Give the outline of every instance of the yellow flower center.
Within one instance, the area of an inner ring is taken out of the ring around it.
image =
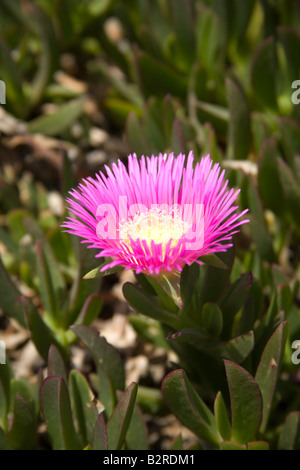
[[[119,238],[128,243],[130,243],[129,236],[134,240],[140,239],[146,241],[149,247],[152,241],[156,244],[162,244],[163,249],[163,253],[168,242],[172,239],[170,247],[174,247],[187,231],[191,228],[191,224],[183,220],[178,210],[171,209],[171,211],[163,210],[156,207],[144,212],[137,212],[132,219],[119,221]]]

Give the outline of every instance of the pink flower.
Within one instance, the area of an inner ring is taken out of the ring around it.
[[[108,257],[112,260],[101,271],[118,265],[140,272],[152,274],[183,269],[184,265],[199,261],[199,256],[225,251],[232,246],[231,240],[240,225],[249,221],[240,219],[248,210],[236,214],[237,206],[233,205],[240,190],[228,189],[228,180],[224,181],[225,170],[221,172],[219,164],[213,164],[208,154],[193,166],[194,155],[190,152],[184,167],[186,157],[182,153],[175,158],[173,154],[138,158],[135,154],[128,156],[128,171],[121,161],[112,165],[112,170],[106,166],[107,177],[102,172],[83,181],[76,190],[70,191],[72,198],[68,198],[69,209],[75,217],[68,217],[63,226],[69,233],[77,235],[91,248],[99,249],[98,257]]]

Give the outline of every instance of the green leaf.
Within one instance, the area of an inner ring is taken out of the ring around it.
[[[164,308],[159,306],[155,297],[152,296],[139,287],[131,283],[127,282],[123,285],[123,292],[124,296],[131,306],[138,312],[148,316],[154,319],[170,325],[176,327],[178,323],[177,317],[164,309]]]
[[[280,433],[278,445],[279,450],[300,450],[300,411],[294,411],[289,413],[286,418],[283,426]]]
[[[261,356],[259,364],[256,371],[255,378],[256,382],[260,388],[263,400],[263,417],[260,429],[262,433],[266,430],[268,420],[276,388],[277,381],[287,336],[287,331],[288,325],[286,321],[283,321],[277,328],[266,345]]]
[[[116,349],[108,343],[104,337],[99,336],[98,332],[90,327],[83,325],[73,325],[71,329],[83,342],[88,349],[94,361],[97,368],[97,373],[99,381],[99,398],[105,407],[105,411],[108,416],[111,414],[116,401],[116,389],[123,390],[125,381],[123,364],[120,356]]]
[[[100,271],[103,266],[107,265],[110,261],[111,260],[106,258],[106,260],[102,263],[98,267],[94,268],[86,274],[83,277],[84,280],[99,278],[107,276],[120,271],[120,270],[125,269],[121,266],[116,266],[112,268],[110,268],[104,271]]]
[[[300,66],[300,61],[299,54],[297,54],[297,51],[300,46],[300,39],[299,32],[295,29],[290,26],[281,24],[277,28],[276,33],[278,38],[284,49],[287,61],[287,71],[289,74],[288,78],[289,84],[298,77],[298,74]]]
[[[179,1],[169,3],[172,22],[176,37],[176,49],[178,49],[179,55],[176,59],[177,64],[181,64],[189,71],[194,59],[195,45],[194,31],[193,10],[193,5],[191,0],[177,0]]]
[[[48,376],[57,375],[62,376],[67,384],[68,382],[67,375],[67,371],[65,362],[57,347],[52,344],[49,349],[48,358]]]
[[[275,214],[280,215],[284,212],[285,206],[284,196],[281,184],[278,165],[276,144],[274,139],[267,139],[264,143],[259,156],[258,175],[258,186],[262,201],[266,207],[271,209]]]
[[[95,426],[93,436],[92,446],[93,450],[108,450],[108,446],[107,431],[103,413],[99,413]]]
[[[243,368],[241,366],[227,360],[224,361],[231,402],[232,426],[232,435],[234,440],[242,445],[254,441],[260,426],[262,418],[262,396],[259,388],[254,378]]]
[[[295,120],[289,117],[278,117],[277,120],[281,132],[282,138],[282,143],[285,157],[288,162],[291,169],[295,172],[295,161],[294,159],[295,155],[299,154],[300,142],[300,124]]]
[[[135,403],[130,422],[126,435],[126,440],[125,438],[126,445],[126,449],[131,450],[148,450],[148,433],[144,417],[139,406]],[[119,391],[117,391],[118,400],[120,400],[123,394]]]
[[[211,336],[209,335],[203,330],[195,328],[184,328],[180,330],[173,333],[167,337],[167,340],[173,342],[181,342],[189,344],[202,351],[210,352],[212,347],[213,347],[217,344],[216,341],[212,340]]]
[[[211,265],[207,266],[204,271],[203,267],[200,268],[200,273],[204,273],[204,277],[201,284],[201,288],[197,287],[196,289],[195,296],[198,291],[199,301],[199,306],[197,310],[196,315],[198,315],[198,311],[201,306],[202,305],[209,302],[215,303],[219,303],[223,293],[227,291],[228,285],[230,278],[235,257],[234,249],[231,249],[224,253],[219,253],[220,260],[229,268],[220,270],[219,268]]]
[[[51,345],[55,345],[60,352],[63,358],[66,358],[66,351],[56,338],[53,333],[45,322],[43,318],[31,302],[27,299],[21,298],[24,309],[26,313],[27,326],[30,332],[31,338],[35,346],[42,357],[47,362],[49,349]]]
[[[38,31],[39,39],[41,42],[41,51],[35,75],[30,86],[30,93],[28,93],[29,99],[29,105],[30,109],[34,108],[40,101],[47,85],[51,79],[52,75],[56,68],[58,63],[58,46],[52,22],[48,15],[36,4],[33,5],[34,11],[35,23]]]
[[[107,10],[109,7],[111,3],[111,0],[92,0],[88,5],[88,10],[91,15],[95,17],[97,17],[104,14]]]
[[[167,65],[159,61],[142,51],[137,51],[136,57],[137,67],[140,77],[140,82],[142,85],[144,91],[149,95],[164,95],[169,94],[184,98],[187,91],[187,81],[185,77],[172,69]]]
[[[225,326],[229,327],[235,316],[242,306],[247,299],[252,282],[253,278],[252,274],[249,270],[247,273],[243,274],[228,288],[221,301],[219,305],[222,311],[223,316],[224,328]]]
[[[197,263],[193,263],[191,266],[185,265],[181,273],[180,284],[180,288],[181,298],[185,309],[187,309],[192,299],[194,293],[199,281],[200,269],[200,265]]]
[[[197,108],[205,112],[208,116],[213,117],[222,122],[229,123],[230,118],[230,114],[228,109],[224,107],[217,104],[204,102],[202,101],[197,101],[196,104]]]
[[[112,74],[110,66],[104,61],[96,61],[91,62],[90,67],[91,72],[96,75],[100,75],[105,77],[108,82],[121,96],[127,102],[131,103],[135,107],[139,109],[143,106],[144,102],[142,95],[140,94],[136,84],[132,83],[121,77],[117,74]]]
[[[112,121],[116,123],[116,125],[123,128],[125,126],[128,115],[132,112],[140,116],[141,112],[139,107],[130,103],[130,102],[124,100],[113,98],[106,98],[103,103],[105,110]]]
[[[262,104],[263,105],[275,111],[277,110],[277,96],[276,83],[274,77],[276,77],[276,66],[275,45],[275,41],[273,37],[269,37],[264,39],[257,49],[252,60],[251,71],[251,82],[255,95]]]
[[[263,441],[257,441],[249,443],[248,442],[247,449],[250,450],[269,450],[269,444],[267,442]]]
[[[184,450],[183,447],[183,441],[182,436],[180,433],[173,441],[170,446],[169,449],[170,450],[176,450],[180,451]]]
[[[216,347],[216,351],[222,358],[227,359],[233,361],[237,363],[242,363],[248,356],[254,347],[254,335],[253,330],[247,333],[234,338],[226,342],[222,343]]]
[[[54,253],[48,240],[44,233],[34,220],[30,217],[23,217],[22,221],[26,231],[30,233],[37,245],[40,247],[39,250],[43,255],[43,260],[47,267],[50,281],[56,298],[59,306],[61,306],[66,294],[66,286],[64,278],[61,272],[56,259]]]
[[[22,396],[26,401],[30,407],[33,414],[35,414],[36,410],[35,404],[33,398],[35,390],[34,385],[27,380],[29,378],[21,377],[19,378],[12,378],[10,382],[10,402],[9,413],[13,412],[14,402],[15,396],[18,394]]]
[[[134,408],[137,392],[137,383],[132,382],[122,395],[111,415],[107,424],[108,446],[108,450],[119,450],[121,449],[129,426]]]
[[[177,278],[172,279],[172,275],[165,275],[161,274],[157,279],[149,275],[146,276],[149,283],[153,288],[156,294],[159,298],[160,302],[162,306],[165,310],[175,314],[178,312],[178,304],[175,302],[178,297],[173,285],[173,280],[175,284],[177,282]]]
[[[63,313],[64,317],[64,326],[67,328],[76,321],[84,303],[89,296],[98,292],[102,282],[101,278],[97,278],[86,280],[83,277],[89,269],[94,268],[98,265],[99,261],[95,256],[98,252],[93,249],[87,249],[85,245],[81,243],[77,236],[74,240],[72,236],[72,241],[74,241],[73,249],[77,260],[78,260],[77,275],[71,289],[70,294],[67,299],[65,304]]]
[[[46,423],[48,432],[51,440],[53,450],[79,450],[80,448],[73,422],[69,396],[66,384],[63,378],[59,376],[52,376],[46,378],[41,385],[40,394],[41,403],[43,415]]]
[[[300,187],[290,167],[280,158],[278,161],[279,165],[279,169],[281,181],[284,193],[286,200],[288,210],[292,218],[293,222],[300,226],[299,222],[300,204]]]
[[[231,439],[232,431],[230,422],[223,397],[220,391],[219,391],[216,396],[214,403],[214,413],[219,433],[224,440],[227,441]]]
[[[37,427],[34,416],[30,407],[26,400],[19,394],[17,393],[14,400],[13,416],[13,420],[8,436],[8,441],[10,446],[15,450],[25,450],[32,449],[36,443],[37,433]]]
[[[94,429],[98,415],[98,414],[94,400],[94,395],[85,377],[77,370],[73,369],[69,375],[69,386],[71,402],[74,415],[78,426],[78,430],[85,446],[89,443],[93,442]]]
[[[198,260],[199,261],[203,262],[204,264],[212,266],[217,268],[224,269],[228,269],[228,268],[224,262],[216,255],[215,254],[211,254],[209,255],[204,255],[199,257]]]
[[[77,319],[77,323],[79,324],[90,325],[99,315],[101,311],[103,303],[102,300],[101,296],[98,294],[91,294],[86,300],[81,310]]]
[[[215,447],[219,448],[220,440],[215,419],[212,413],[199,396],[189,381],[185,373],[181,368],[168,374],[164,379],[162,383],[162,393],[167,405],[183,425],[185,426],[193,432],[201,439],[203,439]]]
[[[134,152],[139,156],[143,155],[148,153],[146,148],[149,148],[149,144],[147,141],[144,130],[138,117],[135,112],[131,111],[128,115],[126,122],[126,136],[130,147],[133,153]]]
[[[29,213],[28,210],[24,209],[14,209],[9,212],[6,217],[6,220],[9,231],[14,241],[19,244],[19,243],[23,236],[24,236],[28,233],[27,228],[24,224],[24,218],[29,217]]]
[[[137,398],[137,402],[140,407],[144,413],[155,415],[154,414],[162,414],[166,413],[167,409],[160,390],[152,387],[151,386],[147,387],[148,386],[139,385],[138,390]]]
[[[234,0],[233,6],[227,2],[230,17],[232,13],[232,7],[233,9],[233,16],[232,31],[228,34],[232,33],[233,37],[237,42],[237,48],[243,47],[243,42],[245,39],[247,29],[252,18],[252,14],[256,3],[255,0],[247,0],[242,3],[238,0]]]
[[[171,131],[170,142],[170,146],[172,149],[175,155],[179,155],[180,153],[184,153],[186,149],[185,144],[185,137],[183,134],[183,129],[181,124],[178,118],[174,118],[174,119]]]
[[[0,364],[0,426],[6,430],[7,422],[7,416],[10,405],[10,388],[12,373],[11,367],[8,359],[6,358],[6,364]]]
[[[229,128],[228,148],[227,152],[229,158],[234,159],[247,159],[247,158],[251,151],[252,145],[252,141],[249,106],[245,94],[240,85],[230,78],[226,78],[226,89],[230,115]]]
[[[163,109],[162,104],[162,100],[155,97],[150,97],[148,100],[144,115],[145,135],[147,140],[151,145],[151,153],[156,155],[162,151],[166,148],[167,144],[165,140],[163,129],[162,118]]]
[[[39,278],[40,286],[40,292],[43,305],[46,314],[49,319],[53,325],[58,326],[60,323],[60,312],[58,307],[54,290],[50,275],[50,271],[48,267],[46,258],[44,254],[42,245],[39,240],[37,243],[37,270]]]
[[[1,426],[0,429],[0,450],[12,450],[8,442],[7,437],[2,428]]]
[[[222,331],[223,325],[223,316],[221,311],[217,304],[210,303],[206,303],[203,307],[201,313],[201,323],[205,330],[213,337],[219,337]]]
[[[260,254],[261,258],[265,260],[270,263],[274,262],[275,258],[274,250],[272,243],[272,239],[268,231],[265,221],[262,221],[256,214],[252,213],[247,216],[250,221],[249,225],[252,237],[259,254]]]
[[[165,333],[163,327],[160,322],[147,317],[142,315],[138,315],[135,313],[130,315],[129,319],[130,323],[142,341],[152,344],[158,347],[163,347],[164,349],[168,349],[168,345],[166,340]]]
[[[243,445],[236,442],[230,441],[225,441],[221,444],[220,449],[221,450],[246,450],[246,447]]]
[[[215,12],[208,8],[204,7],[204,9],[201,4],[201,11],[198,15],[196,21],[196,25],[195,32],[196,38],[197,56],[200,62],[210,68],[214,67],[216,62],[220,41],[218,34],[219,26],[219,19]]]
[[[253,296],[250,294],[249,298],[245,304],[241,313],[241,315],[237,326],[236,333],[239,335],[244,334],[248,332],[253,330],[255,319],[255,314],[257,313],[256,308],[255,300]]]
[[[177,123],[174,122],[176,121],[178,122],[173,98],[168,93],[164,98],[162,105],[162,112],[163,126],[164,136],[167,142],[171,142],[174,126],[177,127]],[[174,140],[175,146],[172,145],[172,149],[175,155],[178,155],[182,150],[181,145],[178,141],[178,137],[174,136],[175,138]],[[177,139],[177,144],[175,143]]]
[[[21,326],[25,327],[26,325],[24,311],[24,309],[20,300],[21,295],[15,285],[10,278],[4,266],[0,256],[0,305],[3,310],[9,317],[13,317],[19,322]]]
[[[2,37],[0,37],[0,58],[1,78],[5,84],[5,88],[6,100],[11,110],[16,116],[21,117],[25,117],[27,109],[27,105],[23,90],[22,82],[22,78],[18,69],[15,63],[11,57],[11,52],[8,46],[4,41]]]
[[[83,113],[84,109],[84,98],[79,98],[70,101],[60,106],[57,111],[52,114],[40,116],[36,118],[28,123],[28,130],[33,133],[40,133],[49,136],[56,136],[60,135],[71,126],[71,124],[77,120]]]

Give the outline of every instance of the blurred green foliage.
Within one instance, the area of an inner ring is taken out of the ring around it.
[[[292,362],[292,342],[300,338],[300,105],[292,102],[292,83],[300,78],[300,6],[297,0],[88,0],[79,1],[1,0],[0,77],[6,84],[5,111],[25,124],[23,135],[52,137],[84,149],[89,129],[96,124],[88,106],[92,98],[103,115],[106,132],[123,137],[125,147],[139,155],[171,151],[175,153],[193,151],[198,158],[208,153],[226,169],[231,184],[241,188],[239,203],[241,209],[249,208],[250,222],[236,239],[236,253],[230,251],[222,260],[229,269],[221,269],[209,263],[200,268],[194,265],[184,270],[181,277],[181,291],[184,307],[179,316],[170,296],[138,276],[139,285],[125,284],[123,294],[140,315],[133,315],[132,324],[143,340],[175,349],[181,362],[163,381],[162,394],[168,407],[199,439],[199,445],[224,449],[298,449],[300,445],[299,418],[299,366]],[[137,384],[125,388],[123,367],[117,352],[89,327],[101,311],[101,278],[82,279],[85,274],[98,266],[92,253],[60,230],[60,223],[67,213],[57,216],[50,211],[46,191],[47,181],[13,180],[6,168],[0,172],[1,243],[5,248],[0,266],[0,305],[4,312],[29,330],[32,340],[48,368],[47,376],[40,376],[35,388],[15,378],[9,365],[0,365],[0,448],[106,449],[147,448],[147,436],[140,409],[136,405]],[[90,383],[70,364],[70,347],[79,337],[97,365],[93,384],[97,397],[92,398]],[[67,152],[62,158],[63,197],[75,181]],[[77,137],[70,131],[77,122],[84,131]],[[40,422],[47,423],[47,436],[39,436]],[[23,295],[24,285],[38,303]],[[7,422],[11,412],[14,420]]]

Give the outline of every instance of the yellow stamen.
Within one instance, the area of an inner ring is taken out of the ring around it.
[[[171,247],[174,247],[187,231],[191,228],[191,224],[183,220],[178,210],[173,209],[169,212],[156,207],[144,212],[137,212],[132,219],[122,220],[119,224],[119,238],[126,242],[130,243],[129,236],[134,240],[140,239],[146,241],[149,247],[152,241],[157,244],[162,244],[163,252],[165,252],[166,245],[172,238]]]

